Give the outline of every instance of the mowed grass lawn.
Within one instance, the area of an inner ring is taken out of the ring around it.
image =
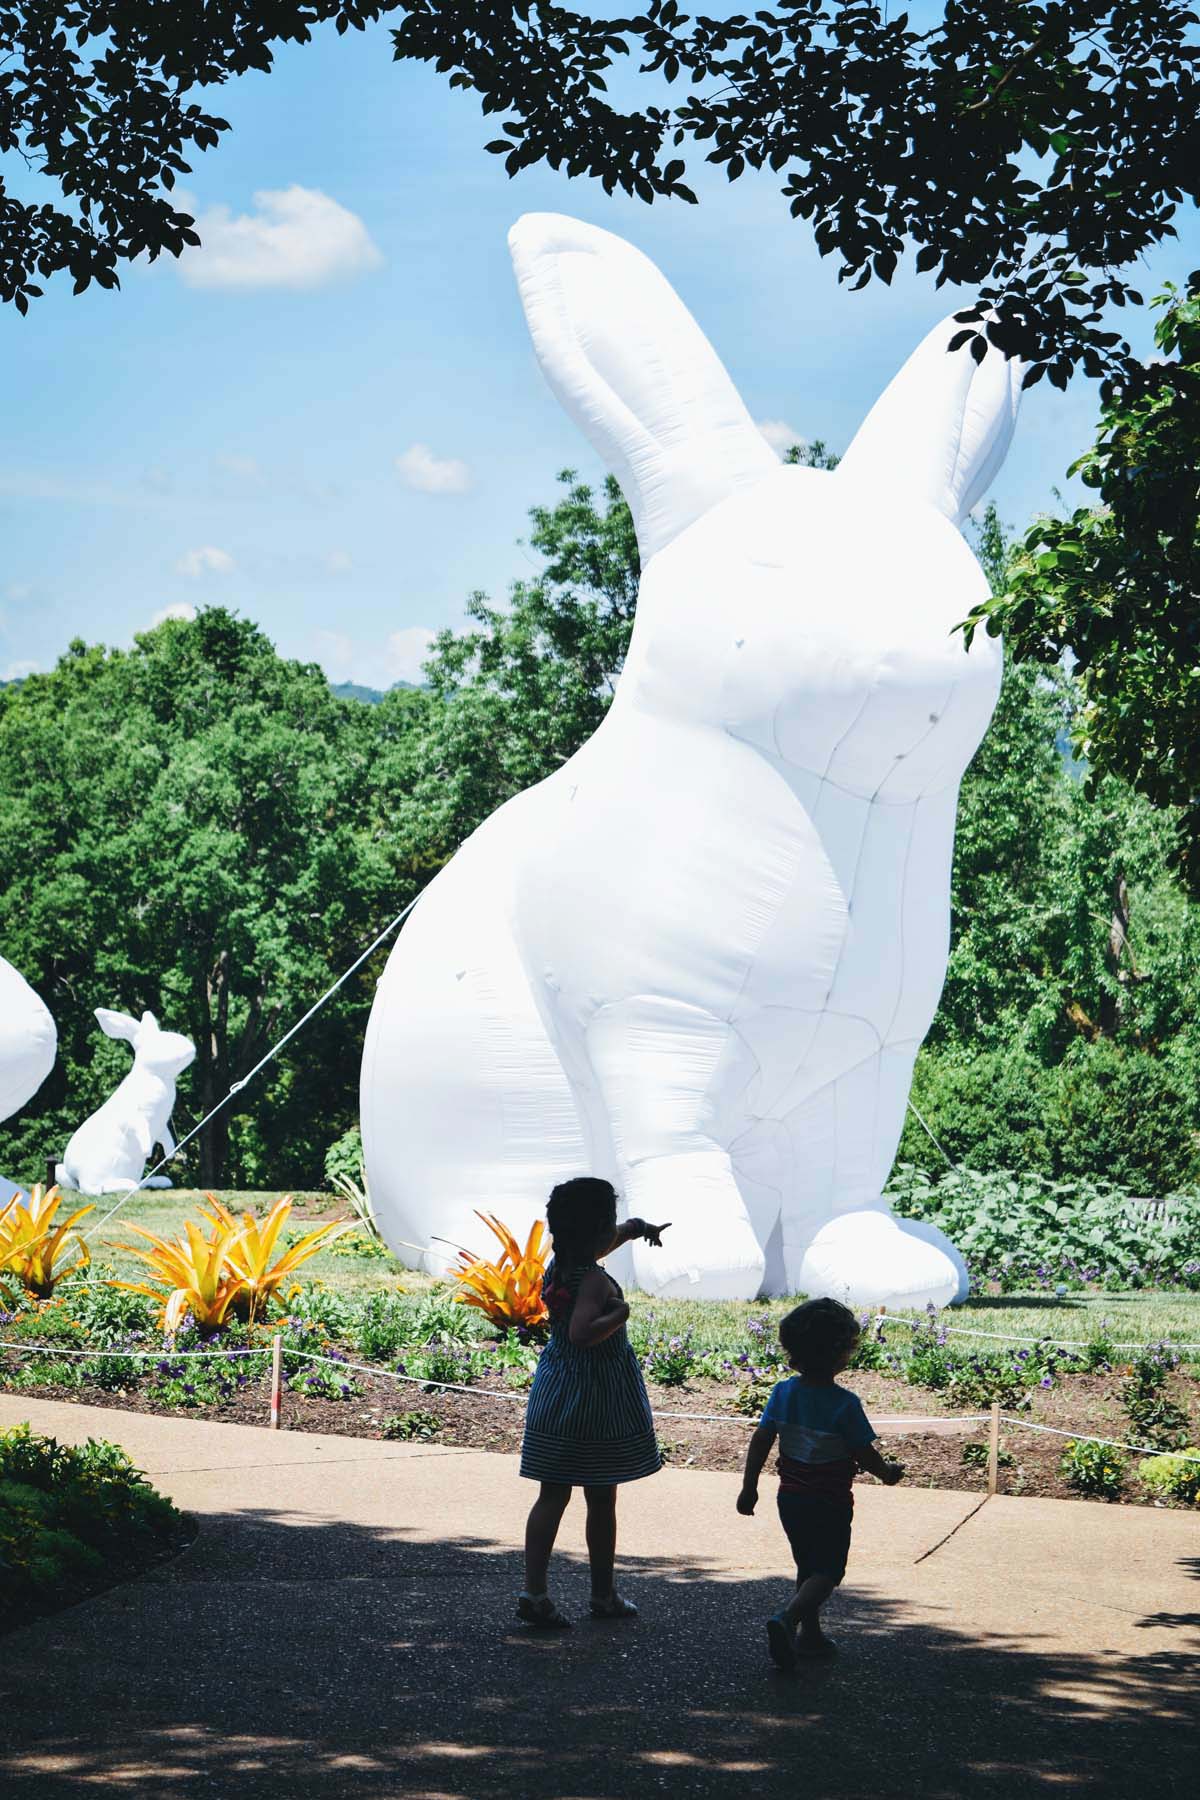
[[[1200,1293],[1159,1291],[1071,1293],[1061,1297],[1043,1292],[999,1296],[979,1295],[942,1315],[940,1322],[954,1332],[995,1333],[990,1345],[998,1348],[1005,1337],[1046,1337],[1062,1341],[1084,1340],[1103,1331],[1112,1341],[1138,1343],[1166,1339],[1200,1345]],[[691,1335],[695,1349],[746,1349],[748,1320],[778,1319],[794,1302],[782,1298],[744,1303],[656,1299],[636,1293],[629,1295],[633,1322],[646,1324],[657,1335]],[[139,1280],[144,1270],[117,1246],[123,1241],[138,1242],[123,1229],[132,1222],[166,1236],[178,1235],[186,1218],[197,1218],[206,1196],[196,1190],[159,1190],[135,1194],[90,1240],[94,1262],[122,1278]],[[337,1254],[336,1248],[320,1253],[304,1266],[301,1276],[357,1296],[376,1289],[417,1293],[435,1286],[434,1279],[405,1267],[396,1259]],[[347,1210],[337,1195],[296,1192],[296,1210],[285,1229],[290,1239],[318,1220],[342,1216]],[[220,1198],[236,1214],[248,1209],[262,1217],[279,1195],[260,1192],[222,1192]],[[117,1195],[96,1202],[97,1211],[81,1224],[86,1234],[119,1199]],[[481,1224],[476,1249],[489,1256],[496,1247]],[[67,1192],[64,1203],[87,1203]],[[987,1350],[990,1341],[980,1337],[977,1348]]]

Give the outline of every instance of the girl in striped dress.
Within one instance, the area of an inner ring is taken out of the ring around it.
[[[591,1614],[603,1618],[634,1617],[638,1609],[616,1593],[613,1585],[617,1486],[658,1472],[661,1459],[641,1369],[624,1327],[630,1311],[618,1285],[599,1265],[598,1259],[636,1237],[658,1246],[665,1228],[633,1218],[616,1227],[616,1192],[606,1180],[582,1176],[554,1187],[546,1211],[555,1254],[543,1280],[543,1294],[552,1317],[550,1338],[539,1360],[528,1400],[520,1474],[542,1484],[526,1525],[525,1588],[518,1600],[518,1617],[539,1628],[560,1628],[571,1624],[546,1593],[548,1564],[561,1519],[575,1486],[583,1486],[587,1508],[586,1534],[591,1572]]]

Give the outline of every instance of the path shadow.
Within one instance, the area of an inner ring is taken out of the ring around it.
[[[478,1537],[419,1542],[405,1533],[252,1510],[207,1517],[194,1548],[167,1569],[8,1637],[0,1690],[0,1779],[6,1795],[57,1800],[110,1789],[138,1800],[196,1794],[212,1800],[647,1800],[645,1796],[828,1800],[883,1795],[945,1800],[973,1797],[1194,1795],[1198,1752],[1195,1642],[1146,1656],[1067,1652],[1029,1632],[1020,1639],[972,1632],[969,1593],[951,1617],[851,1586],[830,1605],[829,1627],[843,1647],[839,1661],[781,1678],[766,1661],[763,1622],[785,1592],[782,1580],[724,1575],[699,1561],[621,1558],[643,1616],[631,1625],[582,1621],[562,1636],[535,1636],[510,1621],[520,1566],[511,1550]],[[586,1568],[563,1555],[555,1591],[578,1619],[586,1603]]]

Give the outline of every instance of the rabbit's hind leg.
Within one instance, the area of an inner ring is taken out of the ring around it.
[[[671,1225],[660,1249],[638,1242],[632,1249],[636,1285],[664,1297],[755,1299],[763,1285],[764,1255],[737,1181],[728,1150],[716,1134],[713,1101],[723,1063],[731,1053],[733,1036],[727,1023],[699,1009],[659,997],[641,996],[599,1009],[588,1026],[587,1043],[590,1063],[609,1122],[627,1214]]]
[[[570,1086],[533,1003],[518,955],[500,924],[453,919],[455,929],[433,932],[419,908],[399,942],[377,991],[364,1048],[361,1103],[365,1162],[371,1199],[386,1239],[404,1262],[443,1274],[459,1245],[491,1254],[491,1237],[476,1212],[495,1214],[523,1243],[533,1221],[542,1214],[551,1185],[564,1178],[594,1172]]]

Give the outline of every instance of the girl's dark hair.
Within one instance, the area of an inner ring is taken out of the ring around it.
[[[779,1326],[779,1338],[792,1366],[803,1374],[819,1377],[831,1375],[838,1367],[847,1351],[852,1349],[861,1334],[860,1323],[852,1311],[832,1298],[819,1298],[802,1304],[784,1317]]]
[[[593,1177],[578,1177],[556,1185],[551,1192],[546,1211],[556,1260],[567,1267],[592,1260],[598,1241],[606,1230],[616,1231],[616,1192],[609,1181]]]

